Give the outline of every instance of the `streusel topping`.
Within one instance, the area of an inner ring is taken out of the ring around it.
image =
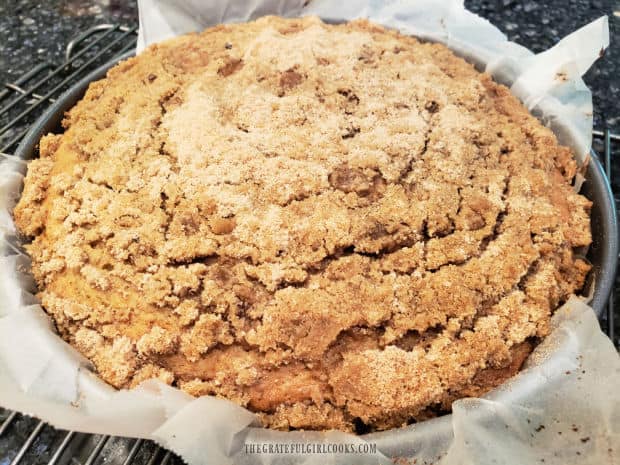
[[[193,394],[226,397],[258,413],[266,426],[277,428],[337,429],[362,431],[392,428],[448,410],[454,398],[484,393],[516,372],[537,340],[548,334],[551,312],[580,288],[590,267],[574,250],[590,244],[589,201],[570,187],[577,168],[571,153],[503,87],[439,44],[423,43],[364,21],[328,26],[316,18],[290,19],[266,17],[252,23],[220,26],[155,45],[110,70],[106,78],[91,85],[83,100],[65,115],[63,134],[46,136],[40,143],[40,158],[31,162],[15,218],[20,231],[34,239],[28,247],[43,306],[53,316],[61,336],[92,361],[101,378],[118,388],[129,388],[153,376]]]

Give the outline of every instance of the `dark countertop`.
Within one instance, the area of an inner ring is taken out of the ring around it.
[[[46,60],[55,63],[60,63],[64,54],[66,44],[80,32],[94,25],[105,23],[118,23],[130,26],[137,24],[137,6],[135,0],[0,0],[0,83],[15,79],[28,70],[36,63]]]
[[[562,37],[602,15],[609,16],[611,46],[604,56],[595,63],[585,76],[585,81],[593,92],[595,128],[600,129],[608,126],[614,133],[620,133],[620,48],[620,3],[613,0],[557,0],[535,1],[499,0],[465,0],[466,7],[489,20],[507,34],[510,39],[527,47],[537,53],[552,46]],[[131,26],[137,25],[137,8],[135,0],[0,0],[0,84],[17,78],[38,62],[46,60],[58,63],[62,60],[66,43],[78,33],[93,25],[110,22]],[[612,163],[614,191],[620,194],[620,160]],[[620,157],[620,141],[613,146]],[[620,297],[620,285],[616,285],[616,294]],[[599,144],[594,148],[601,150]]]

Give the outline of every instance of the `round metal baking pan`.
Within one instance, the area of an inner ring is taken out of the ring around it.
[[[597,155],[592,151],[592,156],[585,175],[586,179],[581,191],[585,196],[593,202],[591,217],[591,222],[593,242],[588,252],[587,257],[593,265],[589,278],[589,285],[594,287],[591,305],[599,317],[601,317],[615,280],[618,252],[618,227],[614,200],[609,183]],[[129,52],[116,59],[103,65],[86,76],[58,98],[32,126],[16,150],[16,155],[23,159],[31,159],[38,156],[38,143],[42,136],[51,132],[57,133],[62,132],[61,122],[65,112],[75,105],[84,95],[90,83],[103,78],[108,70],[117,63],[132,56],[134,52]]]

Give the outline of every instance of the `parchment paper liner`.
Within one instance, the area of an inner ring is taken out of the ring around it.
[[[21,251],[10,213],[19,196],[25,163],[7,158],[0,163],[0,238],[2,247],[0,285],[0,405],[39,417],[60,428],[151,439],[181,455],[189,464],[322,463],[390,463],[391,457],[405,457],[420,463],[462,464],[513,463],[604,464],[620,459],[620,399],[616,389],[620,384],[620,360],[610,340],[602,333],[591,307],[574,297],[552,317],[553,332],[538,346],[527,362],[527,369],[482,399],[464,399],[453,403],[453,414],[400,429],[360,437],[338,432],[278,432],[260,428],[253,414],[231,402],[211,397],[194,398],[153,379],[130,391],[116,391],[94,376],[87,361],[55,334],[51,322],[34,297],[35,286],[28,272],[29,260]],[[591,94],[580,78],[609,42],[606,16],[597,20],[565,38],[554,47],[538,56],[509,41],[491,24],[464,9],[461,1],[389,1],[357,0],[345,2],[287,0],[237,0],[206,2],[195,0],[139,0],[141,30],[139,48],[162,39],[223,22],[241,22],[266,14],[293,16],[313,14],[334,22],[363,17],[425,39],[442,42],[506,85],[557,134],[561,142],[572,147],[580,163],[586,159],[591,145],[592,113]],[[299,455],[245,454],[245,443],[335,443],[360,444],[366,441],[378,445],[377,454],[311,454]]]

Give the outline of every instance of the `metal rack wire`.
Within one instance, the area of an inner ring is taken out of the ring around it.
[[[64,60],[59,66],[45,61],[37,65],[14,82],[4,83],[4,88],[0,88],[0,152],[11,154],[26,133],[30,125],[51,102],[78,80],[99,65],[136,47],[136,28],[109,24],[103,24],[91,28],[78,35],[67,45]],[[0,465],[48,464],[53,465],[99,465],[103,463],[114,465],[181,465],[181,459],[151,442],[144,440],[85,434],[68,431],[57,430],[39,420],[0,408]],[[615,150],[620,156],[620,136],[607,130],[602,131],[594,130],[595,143],[607,171],[607,175],[611,180],[611,158]],[[614,331],[614,298],[612,294],[603,323],[611,339],[616,342]]]
[[[596,153],[601,153],[602,157],[601,161],[605,169],[606,176],[611,182],[614,178],[612,168],[612,162],[613,154],[620,152],[620,135],[612,133],[608,128],[602,131],[594,130],[593,133],[594,138],[593,143],[594,148],[600,150]],[[603,326],[611,340],[617,348],[620,348],[620,339],[616,333],[615,328],[618,322],[615,320],[620,319],[620,315],[616,315],[617,311],[615,304],[615,284],[608,299],[605,313],[603,316]],[[618,208],[618,197],[614,196],[616,211]]]

